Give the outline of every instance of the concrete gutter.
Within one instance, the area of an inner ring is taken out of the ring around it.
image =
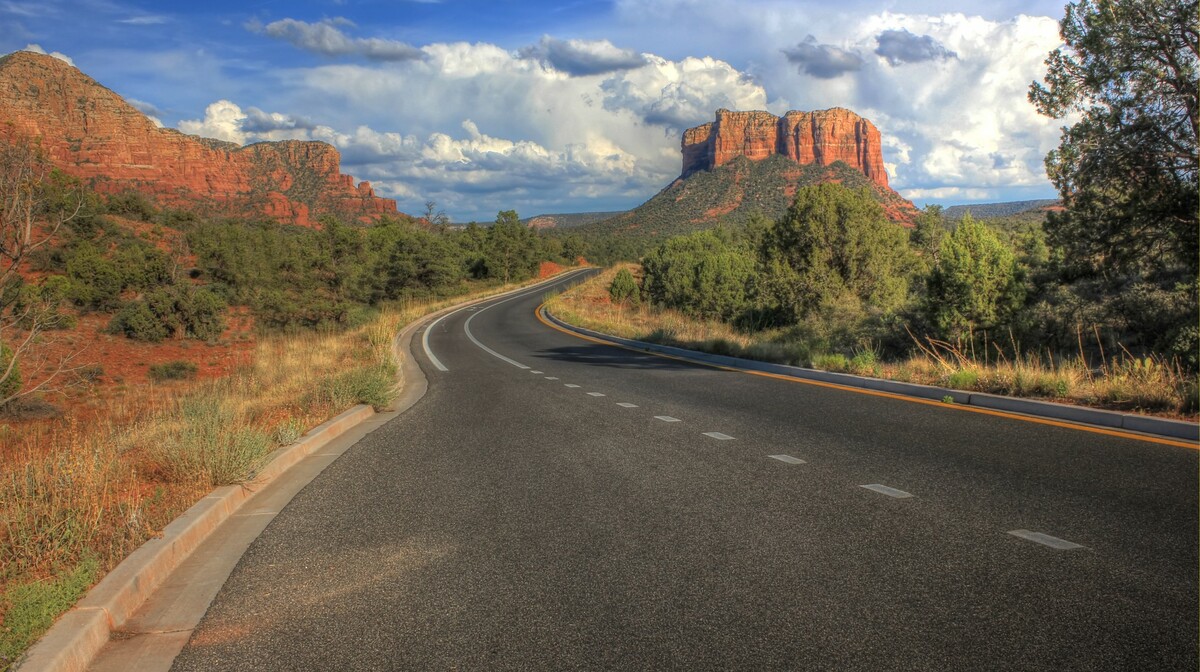
[[[860,376],[851,374],[829,372],[713,354],[622,338],[569,324],[553,315],[543,307],[540,313],[559,327],[583,336],[650,353],[656,353],[707,365],[774,374],[787,377],[938,401],[950,399],[957,404],[1048,419],[1194,442],[1200,441],[1200,424],[1035,400],[1017,398]]]
[[[112,631],[121,628],[133,613],[214,530],[236,512],[260,490],[290,467],[353,427],[375,414],[370,406],[358,405],[315,428],[293,445],[280,448],[272,453],[269,461],[248,483],[218,487],[164,528],[161,536],[147,541],[113,569],[74,607],[69,611],[28,651],[17,667],[23,672],[48,671],[74,672],[84,670],[108,640]]]
[[[50,630],[21,657],[15,668],[21,672],[84,672],[109,642],[113,632],[122,630],[128,621],[207,538],[249,504],[269,485],[287,475],[289,470],[331,442],[377,415],[369,405],[358,405],[311,430],[295,443],[278,449],[269,455],[263,466],[247,483],[218,487],[166,526],[160,536],[147,541],[117,565],[72,608],[56,621]],[[393,340],[393,352],[399,365],[397,380],[399,395],[390,408],[378,415],[379,425],[405,411],[422,398],[427,390],[427,379],[414,359],[408,355],[413,334],[424,324],[451,311],[533,287],[539,282],[502,293],[457,304],[425,316],[405,326]],[[545,281],[559,280],[563,273]]]

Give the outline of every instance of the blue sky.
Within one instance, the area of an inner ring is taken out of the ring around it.
[[[1064,3],[1028,0],[970,3],[942,1],[627,0],[563,2],[444,0],[433,2],[363,0],[161,3],[118,0],[0,0],[0,53],[27,48],[57,53],[168,127],[242,143],[288,138],[324,140],[342,150],[344,170],[400,201],[401,209],[417,213],[432,199],[457,221],[492,219],[499,209],[515,209],[522,214],[630,209],[653,195],[678,175],[680,131],[713,118],[716,109],[812,110],[847,106],[879,126],[893,187],[920,205],[1055,197],[1042,168],[1043,155],[1057,144],[1061,122],[1039,117],[1024,97],[1029,82],[1042,76],[1047,52],[1058,46],[1057,25]]]

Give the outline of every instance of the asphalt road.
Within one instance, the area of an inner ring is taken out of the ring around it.
[[[1188,449],[696,366],[591,343],[546,327],[534,317],[542,290],[457,312],[434,324],[427,340],[441,371],[414,340],[414,351],[429,379],[429,392],[414,408],[362,440],[305,488],[248,549],[173,670],[619,670],[796,669],[835,670],[1197,670],[1198,452]],[[1058,549],[1011,533],[1036,532],[1079,547]]]

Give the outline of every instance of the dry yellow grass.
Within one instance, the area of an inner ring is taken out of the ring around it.
[[[607,290],[620,267],[628,268],[637,275],[641,270],[635,264],[613,267],[565,293],[548,298],[547,308],[562,320],[594,330],[633,339],[674,345],[706,352],[929,385],[1023,397],[1038,397],[1061,402],[1149,413],[1191,420],[1197,419],[1198,389],[1196,376],[1163,359],[1134,357],[1126,352],[1095,369],[1078,357],[1052,357],[1029,354],[983,361],[948,344],[927,340],[915,346],[916,354],[901,361],[881,361],[874,352],[865,349],[851,356],[816,351],[784,330],[769,330],[751,333],[741,332],[722,322],[698,320],[675,311],[648,306],[614,305]]]

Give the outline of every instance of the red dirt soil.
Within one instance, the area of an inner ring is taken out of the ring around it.
[[[44,397],[67,417],[82,422],[99,418],[115,400],[128,396],[143,396],[147,385],[168,385],[177,383],[150,381],[150,366],[175,361],[186,361],[197,365],[196,380],[225,377],[252,357],[256,342],[253,319],[245,307],[232,307],[226,313],[227,327],[221,338],[212,343],[171,338],[159,343],[137,342],[124,336],[103,333],[112,316],[105,314],[79,315],[77,326],[71,330],[46,333],[46,343],[38,350],[51,365],[76,352],[70,367],[97,367],[98,374],[90,384],[49,392]],[[39,383],[46,376],[28,372],[27,383]],[[59,386],[65,377],[60,375],[50,386]],[[5,420],[7,424],[21,424],[21,421]]]

